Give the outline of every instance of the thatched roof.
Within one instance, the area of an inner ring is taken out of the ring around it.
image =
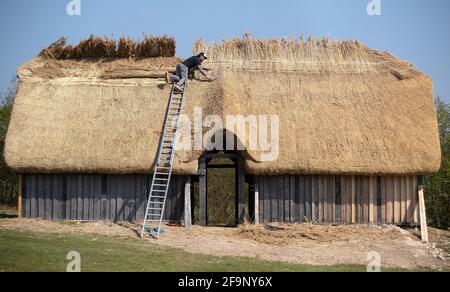
[[[207,66],[214,68],[221,79],[213,83],[191,81],[185,111],[191,118],[194,107],[201,106],[205,114],[280,115],[280,158],[273,162],[260,162],[259,153],[247,151],[247,172],[254,174],[302,174],[325,173],[366,174],[429,174],[438,171],[441,159],[436,114],[434,108],[431,79],[416,70],[409,64],[390,55],[372,50],[356,41],[300,40],[285,39],[261,41],[248,38],[207,45],[200,41],[195,46],[195,52],[206,51],[209,55]],[[128,70],[154,74],[162,68],[173,67],[179,61],[175,58],[83,61],[47,60],[38,57],[19,68],[20,83],[6,142],[5,157],[11,168],[22,172],[148,173],[154,162],[169,92],[162,79],[108,79],[111,74]],[[196,174],[200,152],[179,151],[177,155],[175,173]]]

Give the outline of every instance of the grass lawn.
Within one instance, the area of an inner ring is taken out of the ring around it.
[[[254,271],[258,272],[279,271],[293,272],[298,271],[365,271],[365,267],[359,266],[347,266],[317,267],[266,261],[252,258],[232,257],[217,257],[191,254],[181,250],[156,246],[138,239],[84,237],[41,234],[37,233],[32,234],[0,229],[0,271],[48,271],[65,272],[67,263],[66,256],[70,251],[78,251],[81,255],[81,271],[159,271],[202,272],[222,271],[227,272],[245,272]]]

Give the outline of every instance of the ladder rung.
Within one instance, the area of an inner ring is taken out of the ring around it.
[[[156,174],[158,175],[162,175],[169,176],[169,173],[161,173],[157,172]]]
[[[166,187],[168,185],[166,184],[152,184],[155,186],[162,186]]]
[[[168,181],[168,179],[155,178],[155,180],[164,181]]]
[[[162,196],[151,196],[151,198],[153,198],[162,199],[166,197]]]
[[[153,192],[161,193],[165,193],[167,191],[165,190],[153,190]]]

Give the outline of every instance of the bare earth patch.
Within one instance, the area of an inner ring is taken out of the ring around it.
[[[165,232],[160,239],[146,238],[149,243],[164,246],[179,248],[189,252],[217,256],[235,256],[254,257],[266,260],[311,265],[328,265],[349,264],[368,265],[367,253],[373,251],[380,253],[384,267],[393,267],[409,269],[426,268],[437,270],[449,269],[450,265],[448,254],[437,247],[449,247],[450,231],[430,230],[431,244],[425,244],[419,240],[414,230],[409,231],[393,226],[366,226],[344,225],[338,226],[305,224],[297,225],[273,224],[259,226],[249,225],[244,225],[237,228],[204,228],[196,226],[189,230],[165,226]],[[68,235],[80,235],[137,238],[140,230],[140,224],[103,222],[52,222],[40,220],[12,219],[1,219],[0,228],[29,232],[35,232]]]

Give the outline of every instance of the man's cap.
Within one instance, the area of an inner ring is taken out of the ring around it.
[[[205,59],[209,59],[208,58],[204,52],[202,52],[197,56],[199,57],[203,56]]]

